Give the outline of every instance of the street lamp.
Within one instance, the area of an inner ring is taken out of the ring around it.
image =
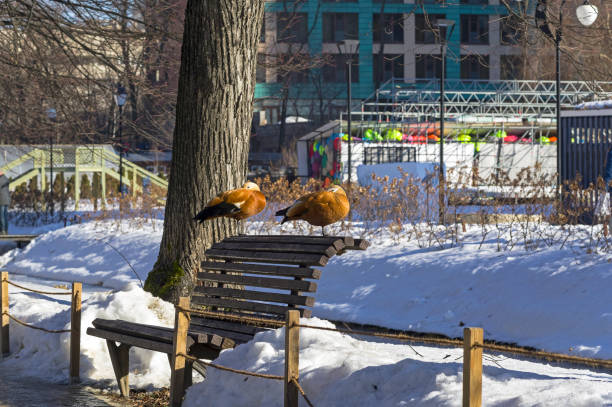
[[[347,76],[347,128],[348,138],[347,142],[348,150],[348,183],[350,189],[352,168],[351,163],[351,109],[352,99],[351,95],[352,79],[352,68],[353,56],[358,50],[359,44],[359,40],[354,40],[346,39],[338,43],[338,50],[341,55],[347,56],[346,62]]]
[[[536,7],[535,19],[537,27],[547,36],[553,40],[555,44],[556,80],[556,120],[557,142],[557,185],[560,185],[561,160],[560,145],[562,141],[560,131],[560,104],[561,100],[560,89],[560,44],[562,40],[563,7],[565,6],[567,0],[562,0],[559,9],[559,22],[554,37],[547,22],[546,3],[544,0],[538,0]],[[596,6],[590,4],[589,0],[585,0],[584,3],[576,8],[576,14],[577,18],[582,25],[587,27],[593,24],[598,16],[598,10]],[[524,0],[516,0],[520,2]]]
[[[119,110],[119,118],[118,132],[120,152],[119,169],[119,186],[118,191],[121,197],[122,193],[123,164],[123,154],[124,152],[122,134],[122,110],[127,98],[127,95],[124,87],[120,83],[117,86],[117,91],[114,95],[114,100]]]
[[[49,197],[50,203],[49,208],[51,216],[55,215],[54,214],[54,207],[53,186],[54,188],[53,181],[53,130],[49,134],[49,141],[50,163],[50,193]],[[47,115],[50,121],[53,122],[57,119],[57,114],[56,109],[50,107],[47,111]]]
[[[447,30],[450,26],[450,30],[448,33],[448,37],[450,37],[455,26],[454,21],[447,19],[438,19],[435,24],[438,28],[440,40],[441,60],[440,100],[440,148],[439,171],[439,219],[440,223],[444,224],[444,186],[445,182],[444,167],[444,154],[443,150],[444,146],[444,132],[445,108],[444,103],[445,67],[446,51],[448,39],[447,36]]]

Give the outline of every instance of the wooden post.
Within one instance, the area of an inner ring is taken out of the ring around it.
[[[81,318],[81,311],[82,283],[78,282],[73,282],[72,285],[71,317],[70,348],[70,380],[71,384],[78,383],[80,380],[80,352]]]
[[[183,399],[185,389],[184,385],[185,377],[186,361],[185,357],[179,354],[187,354],[187,334],[189,326],[189,313],[177,308],[175,311],[175,320],[173,346],[173,356],[171,374],[170,407],[180,407]],[[189,297],[179,297],[179,307],[184,309],[189,308],[190,302]]]
[[[482,404],[482,347],[478,346],[483,344],[483,328],[464,328],[464,349],[463,372],[463,407],[480,407]]]
[[[0,337],[1,355],[6,357],[9,353],[9,318],[8,314],[9,310],[8,285],[8,272],[1,272],[0,277],[0,319],[1,323],[0,328]]]
[[[117,346],[115,342],[110,340],[106,340],[113,368],[119,387],[121,396],[129,399],[129,352],[130,346],[126,344],[122,344]]]
[[[298,388],[292,383],[291,379],[299,379],[299,324],[300,314],[298,310],[289,310],[286,314],[285,339],[285,354],[284,407],[298,407]]]

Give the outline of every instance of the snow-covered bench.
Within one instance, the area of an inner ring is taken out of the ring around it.
[[[370,244],[365,240],[350,237],[306,236],[242,236],[229,237],[206,250],[207,261],[203,262],[197,277],[202,284],[197,285],[191,298],[191,308],[203,308],[236,316],[242,316],[283,319],[287,310],[296,308],[303,317],[310,317],[317,285],[313,280],[320,279],[321,272],[312,266],[325,266],[330,258],[347,250],[364,250]],[[133,346],[166,353],[170,361],[173,350],[173,329],[140,324],[128,321],[95,319],[87,334],[106,339],[112,363],[122,396],[128,397],[129,348]],[[188,354],[203,359],[215,359],[222,350],[250,341],[256,333],[271,328],[221,319],[197,317],[191,317],[187,341]],[[185,385],[190,386],[193,367],[204,375],[205,369],[188,362],[185,373]]]

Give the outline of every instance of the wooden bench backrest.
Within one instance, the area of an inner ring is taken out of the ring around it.
[[[207,259],[219,261],[207,261],[202,263],[202,270],[197,277],[203,284],[196,287],[192,297],[192,304],[209,306],[214,309],[235,314],[243,314],[282,319],[288,309],[298,309],[303,317],[311,317],[311,310],[306,308],[314,305],[312,294],[317,290],[317,284],[312,281],[320,278],[321,272],[312,266],[325,266],[331,257],[346,250],[362,250],[368,247],[367,241],[345,237],[280,236],[234,236],[213,245],[206,253]]]

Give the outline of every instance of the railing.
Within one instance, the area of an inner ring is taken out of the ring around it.
[[[9,281],[9,272],[0,272],[0,349],[3,358],[10,354],[9,334],[10,320],[29,328],[55,334],[70,333],[70,362],[69,366],[70,378],[70,383],[76,383],[80,381],[80,344],[82,283],[78,282],[73,282],[71,291],[66,291],[50,292],[32,289],[20,285]],[[62,330],[49,329],[29,324],[10,314],[9,309],[9,299],[8,286],[11,285],[32,292],[45,295],[71,295],[71,324],[70,329],[60,329]]]
[[[463,348],[463,407],[480,407],[482,403],[482,370],[483,350],[487,350],[564,363],[571,363],[599,368],[612,369],[612,360],[595,359],[548,352],[486,342],[483,337],[483,328],[465,327],[463,340],[457,339],[420,337],[413,335],[321,327],[301,324],[299,311],[291,310],[287,312],[285,322],[277,320],[236,316],[213,312],[189,309],[189,297],[181,297],[175,309],[175,325],[171,380],[170,406],[180,407],[184,393],[184,377],[186,360],[197,362],[209,367],[239,374],[273,380],[281,380],[284,384],[284,407],[298,407],[298,400],[301,395],[309,406],[314,406],[299,383],[299,328],[331,331],[353,335],[361,335],[442,346]],[[257,373],[228,367],[200,360],[187,354],[187,334],[191,314],[212,318],[216,318],[269,327],[285,327],[285,367],[283,376]]]

